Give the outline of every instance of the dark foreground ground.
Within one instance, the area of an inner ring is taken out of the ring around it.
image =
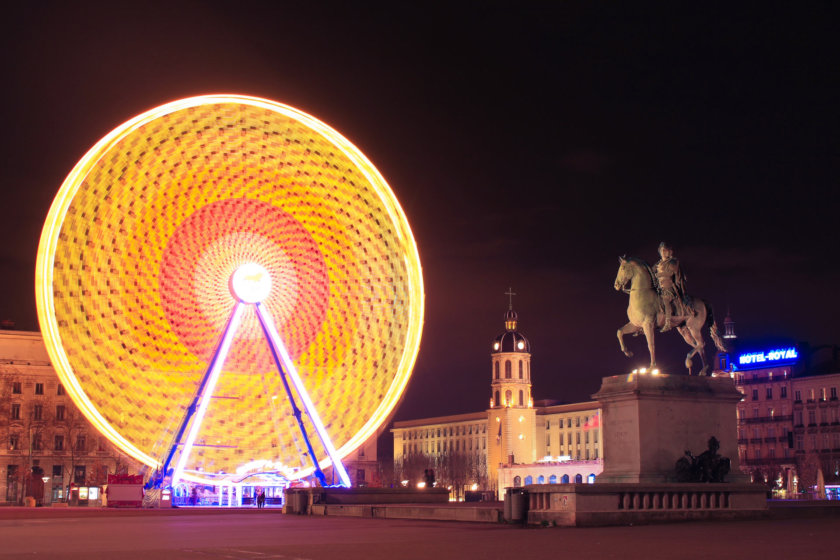
[[[512,559],[587,558],[633,558],[678,560],[715,558],[760,559],[836,558],[840,533],[840,517],[835,516],[728,522],[706,522],[602,528],[525,528],[507,525],[294,516],[284,515],[278,510],[113,510],[1,508],[0,513],[0,558],[169,559],[308,559],[319,560],[392,559],[508,558]]]

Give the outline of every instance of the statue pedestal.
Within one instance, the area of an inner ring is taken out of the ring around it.
[[[675,481],[675,465],[688,449],[696,456],[707,450],[710,437],[715,436],[720,442],[719,454],[730,459],[731,469],[725,480],[730,483],[746,483],[750,480],[740,472],[737,442],[736,405],[742,398],[742,394],[736,390],[733,379],[726,377],[706,377],[679,375],[657,375],[636,373],[603,378],[601,389],[592,397],[601,403],[604,458],[604,471],[598,478],[598,483],[663,483]]]
[[[528,524],[551,523],[567,526],[591,526],[670,522],[674,521],[752,519],[766,517],[768,513],[765,486],[748,483],[748,477],[740,473],[737,445],[736,405],[742,398],[731,378],[719,378],[641,374],[631,374],[604,378],[599,392],[593,396],[601,404],[604,457],[604,469],[593,484],[565,484],[531,485],[523,488],[529,499]],[[697,456],[708,449],[708,440],[713,436],[720,441],[719,454],[730,459],[732,468],[723,483],[676,483],[675,465],[687,449]]]

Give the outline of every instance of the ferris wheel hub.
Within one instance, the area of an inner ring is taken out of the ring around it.
[[[244,303],[258,303],[263,301],[269,296],[272,286],[271,277],[267,269],[256,263],[250,262],[242,265],[237,268],[232,275],[229,283],[232,295],[238,300]]]

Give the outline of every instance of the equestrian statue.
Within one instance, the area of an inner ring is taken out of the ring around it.
[[[691,376],[694,355],[699,354],[703,365],[698,375],[708,375],[711,369],[705,354],[705,348],[701,329],[709,325],[711,338],[719,351],[726,351],[715,321],[711,306],[700,298],[691,297],[685,293],[685,281],[672,248],[664,242],[659,245],[660,261],[653,267],[643,260],[635,257],[619,257],[620,266],[614,284],[615,289],[629,294],[629,303],[627,311],[629,322],[618,330],[617,334],[621,350],[627,356],[633,356],[633,352],[627,349],[623,339],[626,334],[638,335],[642,331],[646,338],[650,356],[650,368],[656,368],[655,349],[655,328],[660,326],[660,332],[667,332],[674,327],[692,349],[686,356],[685,364]]]

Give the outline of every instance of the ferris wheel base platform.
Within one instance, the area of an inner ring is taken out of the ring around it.
[[[292,514],[310,514],[312,506],[325,505],[348,505],[391,504],[440,504],[449,502],[449,490],[444,488],[423,489],[403,488],[361,488],[316,487],[312,488],[288,488],[285,493],[286,501],[285,512]]]

